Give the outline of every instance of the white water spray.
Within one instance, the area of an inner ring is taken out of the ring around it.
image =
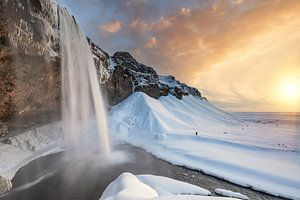
[[[106,112],[100,89],[95,66],[90,47],[85,36],[73,17],[71,17],[65,8],[59,8],[60,31],[62,74],[62,117],[64,124],[65,139],[68,145],[79,147],[87,140],[87,135],[91,128],[92,121],[96,120],[98,132],[98,137],[100,141],[100,149],[102,153],[107,154],[110,152],[107,128]]]

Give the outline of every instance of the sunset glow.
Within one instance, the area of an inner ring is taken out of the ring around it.
[[[281,91],[283,95],[283,100],[284,100],[288,103],[300,103],[300,81],[298,80],[286,80],[286,81],[282,83]]]
[[[156,0],[148,1],[139,1],[129,0],[119,1],[113,0],[95,4],[82,0],[78,0],[72,5],[69,0],[59,0],[71,6],[77,16],[83,16],[79,20],[84,26],[88,35],[112,54],[116,51],[123,50],[128,51],[140,62],[152,66],[161,74],[172,74],[178,79],[200,89],[204,95],[214,104],[228,111],[300,111],[295,108],[296,100],[295,91],[298,87],[296,83],[285,83],[293,80],[281,77],[288,73],[299,73],[300,67],[300,1],[294,0],[263,1],[259,0],[219,0],[205,1],[191,0],[183,1],[177,0],[165,2]],[[286,95],[285,99],[277,97]],[[114,15],[106,14],[110,12],[115,13]],[[87,10],[87,13],[82,13],[82,10]]]

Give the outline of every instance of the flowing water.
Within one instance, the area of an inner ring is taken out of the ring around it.
[[[60,36],[62,72],[62,117],[64,124],[64,132],[67,145],[74,147],[80,147],[89,137],[88,135],[91,130],[97,128],[99,142],[99,146],[101,153],[108,154],[110,150],[107,129],[106,112],[104,103],[102,96],[95,66],[91,51],[86,38],[74,18],[69,14],[65,8],[59,8]],[[95,126],[93,122],[97,121]]]

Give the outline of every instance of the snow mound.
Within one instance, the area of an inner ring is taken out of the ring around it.
[[[140,92],[135,92],[121,103],[113,107],[110,113],[110,120],[109,120],[118,133],[137,136],[146,136],[161,135],[169,133],[190,133],[194,134],[196,130],[201,130],[201,126],[206,125],[214,126],[221,123],[232,124],[239,123],[236,118],[229,114],[216,108],[200,98],[192,95],[186,96],[181,100],[171,95],[164,97],[160,97],[159,100],[152,98],[145,94]]]
[[[108,186],[101,197],[100,200],[125,200],[146,199],[150,199],[158,196],[157,192],[154,189],[147,185],[141,182],[137,177],[130,173],[123,173],[114,181],[110,184]]]
[[[211,192],[207,190],[197,186],[187,183],[169,178],[160,176],[148,175],[138,175],[137,178],[142,182],[148,185],[154,189],[155,189],[159,196],[178,195],[202,195],[206,196],[211,195]]]
[[[223,196],[228,197],[232,197],[245,200],[249,200],[250,199],[246,196],[242,194],[237,192],[233,192],[229,190],[221,189],[215,189],[215,193],[220,195]]]
[[[199,195],[210,195],[210,192],[200,187],[196,186],[169,178],[165,177],[150,175],[140,175],[136,176],[130,173],[123,173],[106,188],[100,200],[135,200],[158,199],[162,200],[167,199],[173,199],[171,200],[180,199],[189,199],[194,200],[203,199],[214,200],[212,199],[222,200],[227,198],[210,197],[204,196],[206,197],[196,196]],[[192,194],[190,195],[181,195],[183,194]]]

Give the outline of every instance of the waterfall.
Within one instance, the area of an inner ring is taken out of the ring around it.
[[[62,73],[62,118],[64,125],[65,142],[73,147],[80,147],[87,139],[92,126],[96,120],[96,124],[101,153],[108,154],[110,150],[107,127],[106,112],[105,107],[100,88],[95,65],[90,47],[85,36],[73,17],[69,15],[69,14],[65,8],[58,8],[59,12],[60,32],[60,37]]]

